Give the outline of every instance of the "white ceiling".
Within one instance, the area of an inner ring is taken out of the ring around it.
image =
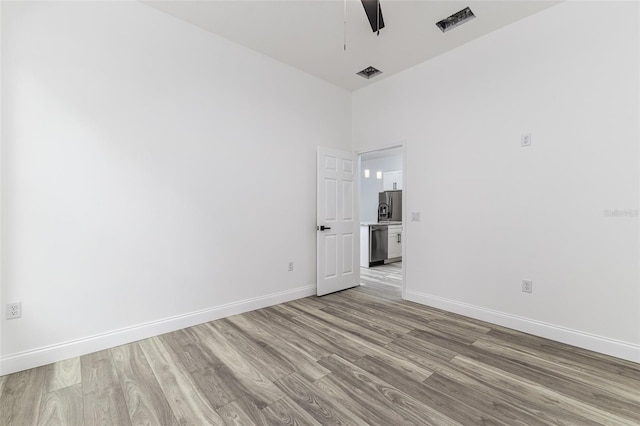
[[[345,38],[344,23],[345,0],[296,0],[284,1],[262,0],[172,0],[168,1],[145,1],[144,3],[197,26],[351,91],[376,82],[527,16],[558,3],[559,1],[536,0],[498,1],[480,1],[380,0],[385,26],[377,37],[372,31],[360,0],[346,0],[346,52],[343,47]],[[435,23],[468,6],[477,17],[445,33],[440,32]],[[368,80],[355,74],[368,66],[374,66],[384,73]]]

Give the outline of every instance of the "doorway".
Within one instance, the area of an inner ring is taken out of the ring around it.
[[[405,166],[405,150],[403,144],[373,151],[362,152],[358,154],[360,189],[360,207],[359,211],[360,233],[360,283],[384,292],[391,297],[403,298],[406,261],[406,247],[404,243],[406,232],[406,194],[404,190]]]

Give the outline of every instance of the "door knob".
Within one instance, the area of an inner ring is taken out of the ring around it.
[[[329,230],[331,229],[331,227],[327,227],[323,225],[318,227],[317,227],[320,231]]]

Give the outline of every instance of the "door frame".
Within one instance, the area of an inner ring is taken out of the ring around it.
[[[407,141],[403,140],[399,142],[374,148],[370,148],[354,151],[357,155],[358,184],[360,193],[362,186],[362,182],[363,177],[361,163],[361,156],[363,154],[400,148],[402,159],[402,207],[403,211],[402,216],[402,220],[403,224],[402,229],[402,282],[401,291],[403,300],[406,300],[406,285],[407,253],[407,244],[409,232],[408,221],[409,216],[407,209],[408,202],[407,179]],[[358,197],[361,197],[359,192]]]

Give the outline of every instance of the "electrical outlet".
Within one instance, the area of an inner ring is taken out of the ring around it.
[[[22,315],[21,302],[16,302],[12,303],[8,303],[6,306],[6,316],[7,320],[20,318]]]
[[[522,280],[522,292],[531,293],[532,293],[532,288],[533,284],[532,280]]]
[[[420,217],[420,212],[411,212],[411,221],[414,222],[420,222],[421,218]]]
[[[291,260],[288,264],[288,271],[291,272],[294,270],[294,262],[292,261]]]
[[[531,146],[531,133],[521,134],[521,147],[526,147]]]

